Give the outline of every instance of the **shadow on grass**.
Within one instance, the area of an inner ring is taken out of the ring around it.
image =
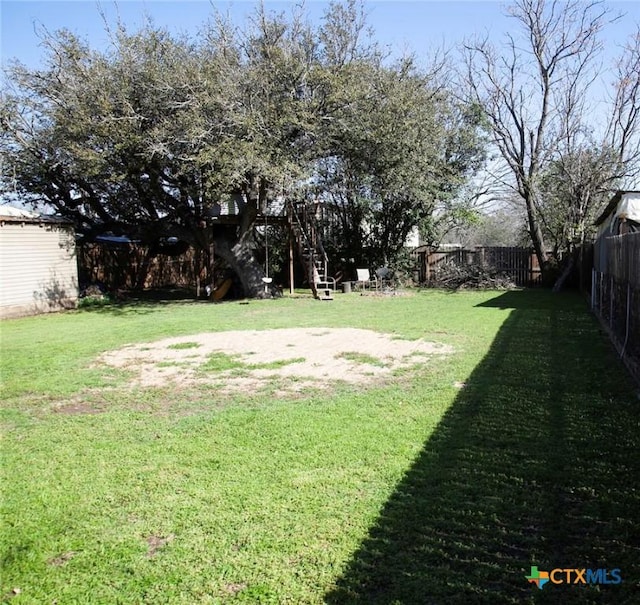
[[[191,290],[176,288],[158,288],[141,291],[131,291],[123,293],[118,300],[111,300],[107,299],[91,301],[90,303],[81,304],[80,310],[84,312],[113,315],[117,316],[135,314],[144,314],[152,312],[160,307],[176,303],[213,304],[205,299],[196,299],[194,294]]]
[[[546,293],[508,292],[483,305],[512,309],[485,358],[477,367],[386,505],[333,591],[325,596],[327,603],[407,604],[594,603],[640,603],[640,426],[640,407],[629,381],[580,299]],[[557,568],[620,568],[621,585],[546,585],[540,590],[525,580],[533,564],[545,572]]]

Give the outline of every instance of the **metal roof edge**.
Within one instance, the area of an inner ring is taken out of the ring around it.
[[[39,216],[35,217],[21,216],[8,216],[0,214],[0,223],[33,224],[53,224],[73,226],[73,221],[64,218],[53,216]]]
[[[640,191],[636,190],[617,190],[603,211],[598,218],[594,221],[594,225],[597,226],[603,223],[611,213],[617,206],[622,198],[623,195],[630,194],[639,194],[640,196]]]

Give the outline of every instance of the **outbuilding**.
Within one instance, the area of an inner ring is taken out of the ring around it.
[[[603,211],[595,222],[597,233],[594,248],[594,269],[596,273],[603,274],[608,272],[609,254],[611,245],[606,244],[607,238],[631,233],[640,232],[640,191],[618,190],[613,196]]]
[[[78,297],[78,277],[74,229],[72,224],[61,219],[7,206],[0,206],[0,318],[17,317],[75,307]]]
[[[640,231],[640,191],[627,191],[619,190],[613,196],[600,216],[596,219],[595,224],[598,228],[597,238],[624,234],[624,233]]]

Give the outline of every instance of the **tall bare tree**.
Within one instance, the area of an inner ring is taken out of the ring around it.
[[[613,190],[632,180],[639,174],[640,165],[640,29],[627,42],[612,74],[613,99],[604,105],[608,109],[601,117],[595,116],[590,104],[594,101],[588,90],[568,90],[559,107],[559,131],[561,136],[556,147],[551,153],[551,164],[544,170],[543,187],[545,197],[543,218],[545,225],[553,236],[552,244],[558,258],[569,257],[584,244],[593,231],[593,221]],[[601,124],[593,125],[600,118]],[[555,234],[552,226],[555,222]]]
[[[626,43],[623,53],[618,62],[614,74],[615,96],[611,115],[605,139],[605,144],[615,151],[620,172],[624,172],[625,176],[633,178],[640,174],[640,25],[638,25],[635,32]]]
[[[600,32],[606,22],[607,10],[600,1],[586,3],[579,0],[518,0],[507,10],[518,26],[517,34],[507,34],[504,46],[497,50],[487,39],[465,43],[466,79],[473,99],[483,106],[492,131],[493,141],[509,168],[510,184],[524,202],[532,244],[544,275],[548,266],[542,214],[541,176],[568,128],[575,128],[580,120],[578,101],[592,83],[596,59],[601,49]]]

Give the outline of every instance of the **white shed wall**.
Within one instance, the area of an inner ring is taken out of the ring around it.
[[[70,226],[43,222],[0,222],[0,317],[10,317],[52,311],[75,306],[78,296],[78,282],[74,232]]]

